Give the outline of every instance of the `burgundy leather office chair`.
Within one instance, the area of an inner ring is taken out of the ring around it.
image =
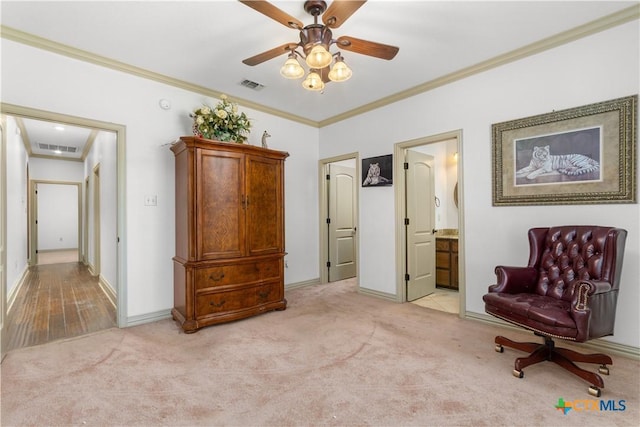
[[[503,352],[505,346],[531,353],[528,357],[516,358],[513,374],[522,379],[524,367],[544,361],[552,361],[590,383],[589,394],[599,397],[605,384],[599,374],[578,367],[574,362],[601,364],[597,372],[608,376],[612,359],[606,354],[583,354],[570,350],[555,347],[554,338],[577,342],[582,342],[613,334],[617,300],[627,230],[611,227],[580,225],[530,229],[528,233],[530,252],[528,265],[524,267],[496,266],[497,284],[489,286],[489,293],[483,296],[486,312],[494,316],[531,331],[544,338],[544,343],[518,343],[501,336],[495,337],[496,351]]]

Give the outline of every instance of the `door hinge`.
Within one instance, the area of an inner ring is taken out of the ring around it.
[[[331,223],[331,219],[329,218],[327,218],[326,221],[327,224],[330,224]]]
[[[331,266],[331,262],[329,261],[327,261],[326,265],[329,269]]]
[[[409,165],[408,162],[405,162],[403,166],[405,170],[408,170],[409,169]]]
[[[409,218],[405,218],[404,220],[404,224],[407,225],[411,224],[410,223],[410,222]]]
[[[405,281],[410,281],[410,276],[409,274],[405,274]]]
[[[327,174],[326,176],[326,180],[330,180],[330,174]]]

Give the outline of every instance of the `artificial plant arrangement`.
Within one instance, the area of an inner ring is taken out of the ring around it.
[[[247,139],[252,124],[244,112],[239,113],[237,104],[230,101],[226,95],[222,94],[220,97],[220,101],[214,108],[207,105],[197,108],[190,116],[193,120],[193,131],[195,135],[203,138],[229,142],[244,143]]]

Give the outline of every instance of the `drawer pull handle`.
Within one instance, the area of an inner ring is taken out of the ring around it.
[[[269,296],[270,292],[271,291],[260,291],[259,290],[258,295],[261,299],[265,299]]]
[[[222,300],[218,303],[216,303],[213,301],[210,302],[210,305],[218,308],[223,306],[226,302],[225,300]]]
[[[212,281],[216,281],[216,282],[221,280],[225,277],[224,273],[218,273],[217,275],[213,274],[210,275],[209,278]]]

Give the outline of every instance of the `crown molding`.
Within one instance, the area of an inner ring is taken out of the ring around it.
[[[346,112],[320,121],[316,121],[269,107],[244,99],[234,97],[234,101],[243,106],[314,127],[321,128],[382,107],[494,68],[510,63],[632,21],[640,19],[640,3],[617,12],[533,43],[523,47],[451,73]],[[211,97],[220,98],[221,92],[137,67],[83,50],[59,43],[5,26],[0,26],[0,34],[3,38],[91,63]]]
[[[376,109],[471,76],[542,52],[626,23],[631,21],[640,19],[640,4],[639,4],[560,33],[490,59],[462,69],[378,100],[319,122],[319,127],[323,127]]]
[[[194,84],[112,59],[28,33],[2,25],[0,29],[0,34],[2,38],[83,61],[165,84],[218,99],[224,93]],[[272,108],[244,99],[234,97],[234,102],[246,107],[314,127],[318,127],[318,122],[296,115]]]

